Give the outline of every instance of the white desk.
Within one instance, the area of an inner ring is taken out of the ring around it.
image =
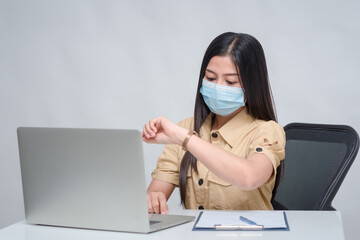
[[[194,222],[187,223],[182,225],[159,231],[154,233],[146,234],[124,233],[120,232],[102,231],[44,226],[30,225],[23,221],[4,228],[0,230],[0,239],[3,240],[81,240],[109,240],[136,239],[185,240],[192,239],[201,240],[224,239],[228,240],[241,238],[246,239],[254,239],[279,240],[283,239],[290,240],[294,239],[309,240],[313,239],[340,240],[344,239],[342,222],[340,212],[336,211],[286,211],[290,231],[258,231],[254,232],[248,231],[192,231]],[[182,214],[197,216],[200,211],[185,210],[180,213]]]

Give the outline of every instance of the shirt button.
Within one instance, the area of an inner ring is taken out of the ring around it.
[[[213,138],[217,138],[218,136],[219,135],[215,132],[213,132],[212,135]]]
[[[203,210],[204,208],[204,207],[200,205],[198,208],[199,210]]]
[[[203,179],[200,179],[198,182],[198,183],[200,186],[204,183]]]
[[[263,149],[259,147],[257,148],[256,149],[257,152],[262,152]]]

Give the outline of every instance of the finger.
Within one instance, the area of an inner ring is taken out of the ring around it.
[[[150,128],[154,133],[157,133],[158,130],[156,126],[157,122],[156,120],[152,120],[149,122]]]
[[[148,195],[147,194],[147,199],[148,209],[148,213],[154,213],[154,211],[151,204],[150,196]]]
[[[152,210],[153,208],[154,212],[158,214],[159,212],[160,214],[160,207],[159,200],[157,196],[155,196],[151,198]]]
[[[146,135],[144,135],[148,138],[149,138],[155,135],[155,133],[151,130],[150,126],[150,122],[149,122],[145,125]]]
[[[148,123],[146,123],[143,128],[143,136],[147,138],[149,138],[149,134],[146,126]]]
[[[162,131],[162,127],[161,120],[157,120],[159,121],[156,121],[155,126],[157,130],[157,134],[158,133]]]
[[[150,144],[154,144],[158,143],[157,140],[156,140],[153,138],[148,138],[144,137],[142,138],[144,142]]]
[[[148,135],[149,136],[147,132],[145,125],[142,132],[142,137],[148,139]]]
[[[142,137],[147,139],[148,137],[147,138],[148,134],[147,131],[145,127],[145,125],[142,132]]]
[[[143,141],[147,143],[150,143],[149,139],[144,136],[142,136]]]
[[[168,212],[166,201],[166,199],[164,195],[162,194],[160,195],[159,196],[160,206],[160,210],[161,214],[167,214]]]

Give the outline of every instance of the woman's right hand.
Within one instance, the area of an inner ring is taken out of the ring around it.
[[[150,184],[147,191],[147,195],[148,211],[149,213],[153,213],[168,214],[168,211],[167,200],[170,196],[175,188],[175,185],[172,184],[167,182],[162,181],[155,179],[153,179]]]
[[[151,213],[164,214],[168,214],[168,207],[166,201],[167,201],[166,198],[165,194],[162,192],[148,192],[147,196],[148,208],[148,212]]]

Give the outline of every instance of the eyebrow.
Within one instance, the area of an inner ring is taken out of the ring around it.
[[[238,76],[238,74],[236,73],[227,73],[223,75],[230,76]],[[205,70],[211,73],[216,74],[218,74],[213,71],[209,69],[207,69]]]

